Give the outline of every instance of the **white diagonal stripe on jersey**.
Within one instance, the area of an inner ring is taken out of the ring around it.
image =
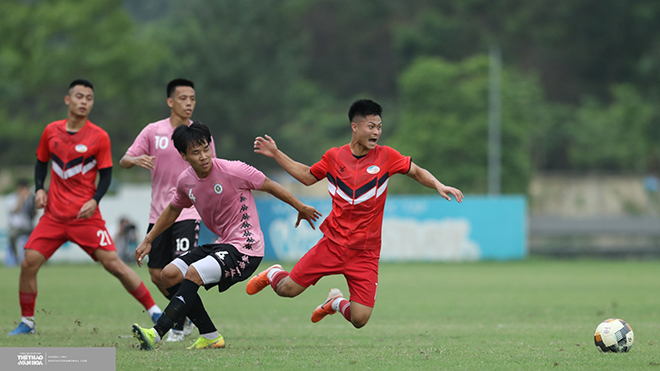
[[[376,197],[380,197],[386,190],[388,185],[389,179],[390,178],[386,179],[384,183],[379,187],[378,188],[377,192]]]
[[[337,187],[331,183],[329,181],[328,184],[328,190],[330,194],[330,195],[334,196],[336,192]]]
[[[96,159],[93,160],[87,164],[82,168],[82,173],[85,174],[91,170],[95,167],[97,163]]]
[[[336,190],[336,194],[340,196],[342,198],[348,202],[350,203],[348,204],[353,204],[353,199],[347,195],[340,189],[339,188]]]
[[[356,205],[365,201],[375,196],[376,194],[376,188],[373,188],[355,200],[353,204]]]
[[[80,164],[68,169],[64,172],[64,174],[63,179],[67,179],[76,175],[82,172],[83,166],[82,168],[82,164]]]
[[[93,161],[84,166],[81,164],[75,166],[64,171],[62,169],[56,162],[52,161],[52,171],[56,174],[61,178],[65,180],[70,178],[81,173],[84,174],[90,171],[96,166],[97,162],[98,161],[94,160]]]
[[[61,167],[54,161],[52,163],[52,168],[53,172],[55,172],[61,179],[63,176],[63,171]]]

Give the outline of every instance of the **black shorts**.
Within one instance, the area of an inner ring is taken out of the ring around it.
[[[177,257],[189,265],[208,256],[212,256],[220,265],[222,269],[222,277],[220,281],[212,284],[204,285],[207,290],[217,285],[220,293],[225,291],[235,284],[250,278],[252,274],[256,271],[263,257],[250,256],[240,253],[234,246],[227,244],[206,244],[194,248],[188,253]]]
[[[176,222],[170,227],[154,239],[151,250],[149,254],[149,259],[147,265],[150,268],[162,269],[173,260],[177,257],[189,251],[198,245],[200,222],[199,220],[184,220]],[[152,230],[154,224],[149,224],[147,233]]]

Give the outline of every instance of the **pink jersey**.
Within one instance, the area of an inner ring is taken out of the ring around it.
[[[265,181],[265,176],[262,172],[251,166],[239,161],[231,161],[213,158],[213,166],[211,172],[206,178],[200,179],[191,166],[178,177],[176,192],[171,202],[175,207],[188,208],[194,205],[206,226],[219,237],[216,243],[231,244],[240,252],[246,255],[260,257],[264,256],[264,242],[254,198],[251,191],[260,189]]]
[[[155,156],[154,167],[151,171],[152,185],[152,196],[149,223],[155,223],[176,192],[176,181],[181,173],[190,166],[181,156],[170,139],[175,128],[170,123],[170,118],[148,124],[140,133],[127,151],[127,155],[134,157],[145,155]],[[190,208],[182,211],[181,215],[177,218],[177,222],[182,220],[201,219],[195,208]],[[216,154],[214,145],[212,140],[211,147],[214,158]]]

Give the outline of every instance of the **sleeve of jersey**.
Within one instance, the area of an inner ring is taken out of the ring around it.
[[[150,129],[150,124],[144,128],[142,130],[135,139],[133,143],[126,152],[127,155],[134,157],[150,154],[149,149],[149,138],[151,130]]]
[[[97,165],[98,169],[108,168],[113,166],[112,160],[111,149],[111,144],[109,136],[105,133],[100,137],[99,149],[97,155]]]
[[[185,189],[183,186],[184,182],[182,180],[184,177],[183,173],[178,179],[176,188],[176,192],[171,201],[172,205],[179,208],[190,208],[193,204],[185,191]]]
[[[47,126],[43,132],[36,152],[37,157],[39,161],[46,163],[50,160],[51,156],[48,144],[50,133],[50,126]]]
[[[235,177],[239,179],[241,184],[236,184],[236,186],[241,189],[258,190],[262,187],[266,177],[262,172],[250,165],[244,163],[240,161],[235,161],[231,163],[234,168],[232,172]]]
[[[387,147],[390,153],[389,156],[389,160],[391,164],[390,169],[391,175],[400,173],[405,174],[409,172],[412,164],[411,156],[405,156],[400,153],[396,150],[390,147]]]
[[[330,149],[322,156],[321,160],[311,166],[310,171],[314,177],[315,177],[319,180],[323,179],[327,176],[328,170],[329,159],[330,153],[329,155]]]

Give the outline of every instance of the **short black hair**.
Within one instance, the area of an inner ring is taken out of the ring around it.
[[[194,84],[192,81],[181,78],[177,78],[169,82],[167,86],[167,98],[170,98],[171,96],[175,91],[177,87],[182,86],[186,86],[190,87],[194,89]]]
[[[70,83],[68,90],[69,91],[74,87],[79,85],[87,87],[91,89],[92,90],[94,90],[94,88],[91,82],[85,79],[77,79]]]
[[[211,134],[209,128],[204,124],[198,121],[196,121],[188,126],[186,125],[179,125],[174,131],[171,137],[175,147],[180,154],[186,154],[189,145],[202,145],[211,143]]]
[[[350,123],[354,122],[354,117],[365,117],[371,115],[376,115],[381,116],[382,112],[382,107],[377,103],[371,100],[367,99],[361,99],[356,101],[350,106],[348,114]]]
[[[17,180],[17,187],[29,187],[29,181],[25,178],[21,178]]]

